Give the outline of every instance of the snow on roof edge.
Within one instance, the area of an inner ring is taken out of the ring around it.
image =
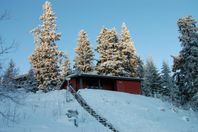
[[[78,73],[76,74],[72,74],[67,76],[66,78],[82,77],[86,77],[101,78],[116,79],[127,80],[144,81],[142,80],[144,79],[137,77],[126,77],[118,76],[114,76],[100,75],[96,74],[82,73]]]

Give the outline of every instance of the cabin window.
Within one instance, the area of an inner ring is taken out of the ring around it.
[[[100,87],[100,80],[99,79],[91,78],[85,78],[87,79],[83,79],[83,83],[84,87],[92,89],[99,89]]]

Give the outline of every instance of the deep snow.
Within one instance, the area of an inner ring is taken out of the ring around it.
[[[162,101],[158,99],[147,97],[139,95],[134,95],[125,93],[108,91],[102,90],[94,90],[87,89],[83,90],[78,91],[84,98],[88,103],[93,108],[104,117],[106,117],[114,126],[116,128],[122,132],[179,132],[198,132],[198,116],[192,111],[187,111],[179,109],[175,107],[168,103]]]
[[[187,111],[179,109],[167,103],[157,99],[146,97],[140,95],[136,95],[118,92],[99,90],[84,89],[79,91],[79,92],[93,109],[99,114],[107,119],[111,123],[121,132],[198,132],[198,118],[193,111]],[[46,93],[38,92],[36,94],[30,93],[21,93],[26,95],[21,102],[21,105],[17,105],[10,101],[6,100],[0,102],[0,110],[8,112],[15,115],[13,118],[16,122],[12,122],[7,120],[0,117],[0,132],[111,132],[99,123],[83,109],[70,94],[71,102],[66,102],[66,90],[59,90]],[[69,109],[73,110],[77,110],[79,114],[77,118],[70,119],[65,115]],[[76,119],[78,124],[78,128],[74,124],[74,119]]]
[[[68,103],[67,101],[66,103],[66,92],[65,90],[62,90],[58,91],[54,91],[46,93],[40,92],[35,93],[37,94],[30,93],[22,100],[20,101],[22,105],[17,105],[12,102],[8,101],[8,100],[1,102],[0,106],[0,110],[3,111],[10,111],[10,114],[16,113],[14,119],[15,117],[15,122],[9,121],[0,117],[0,132],[110,132],[108,129],[104,127],[100,124],[82,108],[81,107],[73,97],[71,94],[70,97],[73,100]],[[73,110],[77,110],[79,114],[77,118],[69,118],[65,115],[69,109]],[[74,119],[76,119],[78,124],[78,128],[74,124]],[[22,93],[25,94],[27,93]]]

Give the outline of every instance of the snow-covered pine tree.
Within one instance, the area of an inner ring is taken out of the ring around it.
[[[194,111],[198,111],[198,91],[197,94],[194,95],[191,100],[190,103],[191,106]]]
[[[41,44],[40,33],[41,35],[41,27],[36,27],[38,28],[34,28],[31,32],[33,35],[34,39],[35,49],[39,47]]]
[[[99,74],[105,73],[105,72],[104,68],[100,66],[100,65],[110,59],[109,58],[107,55],[108,55],[107,50],[108,49],[107,40],[105,38],[107,35],[109,29],[105,28],[103,28],[100,33],[98,37],[97,35],[97,40],[96,40],[98,44],[97,47],[96,51],[99,53],[100,57],[98,61],[97,60],[96,69],[97,70]]]
[[[14,88],[15,86],[15,82],[14,78],[18,73],[17,67],[16,69],[14,62],[12,61],[14,60],[10,60],[10,61],[7,68],[2,77],[2,82],[1,82],[3,86],[5,86],[6,88],[6,86]]]
[[[24,85],[25,86],[21,86],[19,87],[24,87],[28,93],[29,91],[36,92],[38,90],[38,86],[35,76],[35,74],[32,68],[28,71],[27,78],[27,80]]]
[[[77,44],[77,48],[75,50],[76,55],[75,56],[74,63],[75,61],[74,67],[75,71],[82,73],[85,73],[90,72],[94,70],[93,66],[94,54],[90,45],[90,43],[88,39],[87,34],[84,30],[82,30],[79,32],[79,36]]]
[[[138,75],[138,68],[139,62],[135,47],[134,48],[134,43],[131,38],[130,33],[127,28],[126,24],[124,23],[123,22],[122,26],[120,38],[120,41],[123,48],[122,50],[123,58],[124,58],[123,61],[125,71],[129,74],[125,76],[137,77]]]
[[[96,49],[100,56],[100,57],[97,63],[96,69],[98,73],[98,74],[107,75],[119,76],[123,76],[127,74],[125,70],[124,71],[123,63],[123,59],[121,51],[122,49],[121,45],[119,41],[119,39],[117,35],[116,30],[115,28],[111,29],[103,28],[100,33],[98,37],[97,38],[98,46],[97,44],[97,49]]]
[[[43,14],[40,18],[41,22],[42,20],[42,25],[32,30],[35,40],[36,38],[35,43],[36,47],[33,54],[30,57],[30,61],[32,65],[33,70],[35,71],[35,75],[38,85],[39,89],[46,91],[50,90],[48,89],[53,89],[61,83],[60,70],[58,63],[59,60],[62,55],[62,52],[58,51],[58,48],[55,42],[60,39],[61,34],[60,33],[56,33],[56,18],[51,6],[50,2],[46,1],[43,6]]]
[[[64,80],[66,76],[67,76],[72,73],[71,66],[70,68],[70,63],[68,55],[65,54],[64,57],[61,68],[62,68],[61,74],[62,78],[62,80]]]
[[[138,62],[139,60],[138,64],[137,73],[137,77],[141,78],[142,80],[144,77],[144,64],[140,57],[138,57]],[[141,89],[144,89],[144,86],[142,82],[141,85]]]
[[[159,95],[160,90],[162,89],[161,82],[160,74],[158,72],[157,68],[155,66],[152,58],[149,58],[149,60],[148,58],[145,66],[144,69],[144,76],[143,87],[142,91],[144,95],[149,96],[155,97]]]
[[[174,68],[173,66],[174,75],[176,82],[177,86],[178,86],[181,99],[180,98],[180,102],[183,106],[184,105],[190,102],[192,98],[198,91],[198,29],[196,26],[196,20],[191,17],[192,16],[186,16],[188,17],[183,17],[178,20],[177,25],[178,25],[180,34],[179,39],[181,43],[182,49],[180,52],[178,57],[174,57]]]
[[[29,85],[35,87],[37,86],[37,82],[35,76],[35,74],[32,68],[28,71],[27,78],[28,82],[26,83]]]
[[[173,80],[171,75],[171,71],[168,65],[165,61],[163,61],[162,66],[161,76],[162,84],[162,88],[160,92],[160,93],[165,96],[171,96],[171,97],[174,95],[169,95],[172,93],[174,86]]]
[[[144,77],[144,64],[140,57],[138,57],[138,62],[137,73],[137,77],[142,78]]]

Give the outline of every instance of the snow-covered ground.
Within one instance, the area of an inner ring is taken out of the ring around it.
[[[167,103],[163,102],[158,99],[150,98],[138,95],[129,94],[117,92],[101,90],[96,90],[85,89],[78,91],[84,98],[92,108],[114,125],[120,132],[188,132],[198,132],[198,118],[196,114],[192,111],[185,111],[174,107]],[[55,91],[47,93],[39,92],[35,94],[31,93],[21,93],[25,95],[19,106],[10,101],[6,100],[0,102],[0,111],[5,111],[5,113],[15,115],[10,119],[16,121],[14,122],[10,121],[4,118],[0,118],[0,132],[110,132],[110,130],[104,127],[99,123],[82,108],[75,100],[70,94],[72,101],[66,103],[66,93],[65,90]],[[65,115],[69,110],[77,110],[79,114],[77,117],[69,118]],[[74,118],[79,126],[77,128],[74,124]]]
[[[167,103],[160,101],[162,100],[142,96],[140,95],[135,95],[117,92],[108,91],[100,90],[94,90],[87,89],[81,90],[79,92],[92,108],[93,108],[104,117],[106,117],[114,126],[116,128],[122,132],[179,132],[198,132],[198,116],[192,111],[187,111],[176,108]]]
[[[111,132],[106,128],[104,127],[99,123],[82,108],[81,107],[73,98],[71,94],[70,97],[73,100],[68,103],[67,101],[66,103],[66,93],[65,89],[60,91],[54,91],[47,93],[45,93],[39,92],[35,94],[31,93],[24,97],[24,99],[20,101],[21,105],[17,105],[12,102],[8,100],[4,100],[3,102],[0,102],[0,111],[3,111],[8,114],[11,114],[11,120],[14,120],[15,122],[10,121],[0,116],[0,132]],[[77,110],[79,114],[78,114],[77,118],[73,117],[74,118],[69,118],[64,114],[66,114],[68,110]],[[77,128],[74,124],[74,120],[75,118],[78,125],[78,127]]]

